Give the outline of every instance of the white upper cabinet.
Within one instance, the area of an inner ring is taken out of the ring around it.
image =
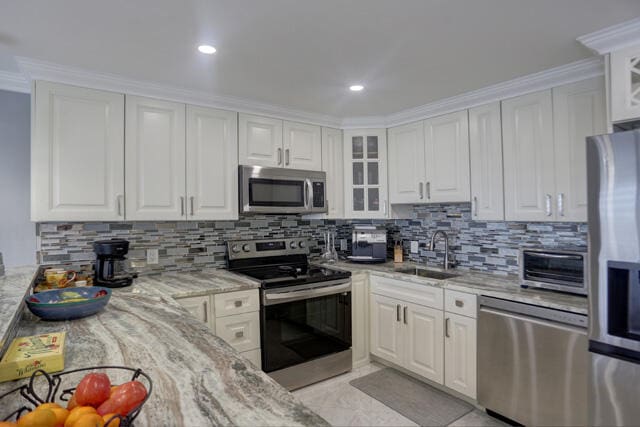
[[[344,214],[344,160],[343,137],[341,130],[323,127],[322,132],[322,170],[326,172],[326,201],[328,208],[327,218],[342,218]]]
[[[426,180],[425,189],[427,202],[462,202],[470,200],[469,164],[469,147],[468,114],[466,110],[429,119],[424,122],[425,136]]]
[[[424,126],[423,121],[388,129],[388,164],[389,186],[389,199],[392,204],[399,204],[418,203],[426,201],[426,182],[425,159]]]
[[[469,109],[469,133],[471,185],[472,219],[477,220],[504,220],[502,137],[500,102],[493,103]]]
[[[110,221],[124,220],[124,96],[120,94],[45,82],[37,80],[32,100],[33,128],[31,147],[31,221]]]
[[[551,90],[546,90],[510,99],[502,102],[503,147],[504,165],[505,215],[506,220],[527,221],[544,221],[553,220],[553,196],[555,192],[554,167],[554,152]]]
[[[321,128],[318,126],[300,123],[284,121],[284,138],[283,142],[284,158],[284,166],[288,168],[322,171],[322,155]]]
[[[350,218],[386,218],[388,214],[387,195],[387,165],[386,158],[387,152],[386,129],[366,129],[364,130],[349,130],[344,132],[345,184],[345,217]]]
[[[611,121],[616,122],[626,121],[640,118],[640,46],[637,45],[632,47],[626,48],[610,53],[610,70],[611,92],[610,96],[611,110]]]
[[[243,165],[253,165],[271,167],[282,167],[284,164],[284,154],[282,145],[283,141],[283,121],[281,120],[241,113],[239,116],[239,162]]]
[[[606,115],[604,81],[602,77],[598,77],[553,89],[553,109],[555,153],[556,203],[555,218],[560,221],[572,221],[583,222],[587,220],[587,194],[586,183],[587,179],[586,162],[586,137],[606,133]]]
[[[186,115],[186,190],[188,206],[187,218],[192,220],[238,219],[238,190],[237,113],[228,111],[191,106],[187,106]]]
[[[177,220],[186,218],[185,182],[185,105],[183,104],[127,95],[126,105],[126,220]]]

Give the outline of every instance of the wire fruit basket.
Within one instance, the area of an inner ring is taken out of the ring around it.
[[[121,374],[125,371],[131,372],[131,381],[142,379],[147,392],[145,399],[125,416],[117,415],[107,421],[104,427],[117,424],[113,420],[120,419],[119,427],[130,427],[138,415],[151,394],[152,390],[152,379],[140,369],[118,366],[96,366],[66,371],[54,374],[49,374],[42,370],[35,370],[27,383],[0,395],[0,408],[10,408],[11,412],[5,415],[0,412],[0,420],[7,421],[16,420],[26,413],[31,411],[41,404],[52,402],[68,402],[74,394],[77,385],[68,388],[68,384],[63,384],[65,379],[72,374],[97,371],[107,374],[117,372]],[[9,403],[10,399],[14,407],[11,407]]]

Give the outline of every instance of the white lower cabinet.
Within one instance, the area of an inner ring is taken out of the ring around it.
[[[443,383],[444,374],[443,365],[443,311],[437,308],[424,306],[394,297],[378,294],[386,290],[385,279],[380,280],[381,286],[378,286],[378,277],[372,275],[371,282],[370,309],[371,333],[371,354],[402,367],[435,382]],[[399,294],[402,289],[397,289],[394,293]],[[411,299],[408,293],[407,300]],[[436,289],[441,293],[442,289]]]
[[[430,380],[439,383],[443,383],[443,373],[444,361],[441,341],[443,333],[443,316],[441,310],[414,304],[404,304],[403,315],[403,321],[406,326],[405,361],[405,368]]]
[[[208,325],[211,329],[215,330],[215,318],[210,296],[204,296],[191,297],[175,299],[175,300],[197,319]]]
[[[476,378],[477,374],[476,355],[476,320],[477,306],[476,295],[462,292],[447,290],[434,286],[416,284],[377,276],[373,274],[370,279],[370,353],[435,383],[441,384],[472,399],[476,399]],[[422,298],[416,293],[421,289],[427,297]]]
[[[352,355],[352,360],[353,368],[357,368],[366,365],[369,361],[369,291],[368,274],[364,273],[352,274]]]
[[[474,399],[476,398],[476,382],[477,370],[476,355],[477,351],[476,334],[476,319],[446,312],[445,315],[445,374],[444,384],[448,387]]]
[[[247,290],[195,297],[177,298],[176,301],[199,320],[205,323],[221,338],[237,350],[257,367],[261,367],[260,338],[259,293],[257,289]]]

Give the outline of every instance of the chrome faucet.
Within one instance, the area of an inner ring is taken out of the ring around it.
[[[435,251],[435,245],[436,239],[438,235],[442,235],[444,237],[445,247],[445,251],[443,265],[444,270],[449,270],[449,253],[448,236],[446,232],[441,230],[437,230],[437,231],[433,233],[428,249],[431,251]]]

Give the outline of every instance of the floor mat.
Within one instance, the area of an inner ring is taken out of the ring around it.
[[[415,379],[390,368],[386,368],[349,382],[351,385],[396,411],[421,426],[445,426],[460,418],[475,408],[470,404],[447,394]]]

